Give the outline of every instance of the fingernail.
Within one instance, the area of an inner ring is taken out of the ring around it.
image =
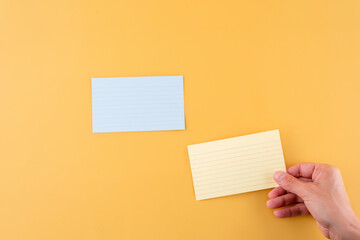
[[[284,178],[286,174],[283,172],[279,172],[281,171],[277,172],[274,174],[274,178],[276,182],[281,182]]]

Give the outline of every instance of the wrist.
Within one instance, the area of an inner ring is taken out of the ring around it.
[[[335,227],[329,229],[330,239],[337,240],[356,240],[360,239],[360,222],[358,218],[357,218],[354,213],[353,217],[352,217],[340,222],[337,226],[333,226]]]
[[[360,239],[360,223],[358,219],[356,218],[354,221],[349,224],[348,223],[346,234],[345,232],[345,237],[342,239],[350,240],[354,239],[355,240]]]

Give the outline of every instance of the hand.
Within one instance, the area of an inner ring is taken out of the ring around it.
[[[273,175],[275,180],[280,186],[275,188],[268,195],[270,200],[267,201],[267,207],[271,209],[280,208],[274,211],[274,215],[279,218],[284,218],[311,214],[314,218],[325,237],[333,239],[360,239],[360,222],[351,208],[350,204],[340,172],[336,167],[323,164],[301,163],[287,169],[287,173],[283,172],[277,172]]]

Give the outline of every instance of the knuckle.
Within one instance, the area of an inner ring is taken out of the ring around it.
[[[332,168],[334,172],[339,173],[340,173],[340,169],[337,167],[333,166]]]
[[[334,166],[330,166],[330,170],[329,168],[331,174],[337,175],[341,173],[340,172],[339,168],[338,168]]]
[[[323,170],[327,170],[331,169],[332,165],[326,164],[322,164],[324,163],[320,164],[316,164],[319,169]]]
[[[335,175],[340,173],[340,171],[338,167],[332,165],[324,164],[320,164],[320,168],[319,169],[324,172],[332,175],[333,174]]]

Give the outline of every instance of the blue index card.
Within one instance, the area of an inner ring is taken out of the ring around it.
[[[181,130],[185,129],[184,109],[183,76],[157,76],[155,77],[124,77],[102,78],[92,78],[92,106],[93,128],[93,133],[110,132],[154,131],[169,130]]]

